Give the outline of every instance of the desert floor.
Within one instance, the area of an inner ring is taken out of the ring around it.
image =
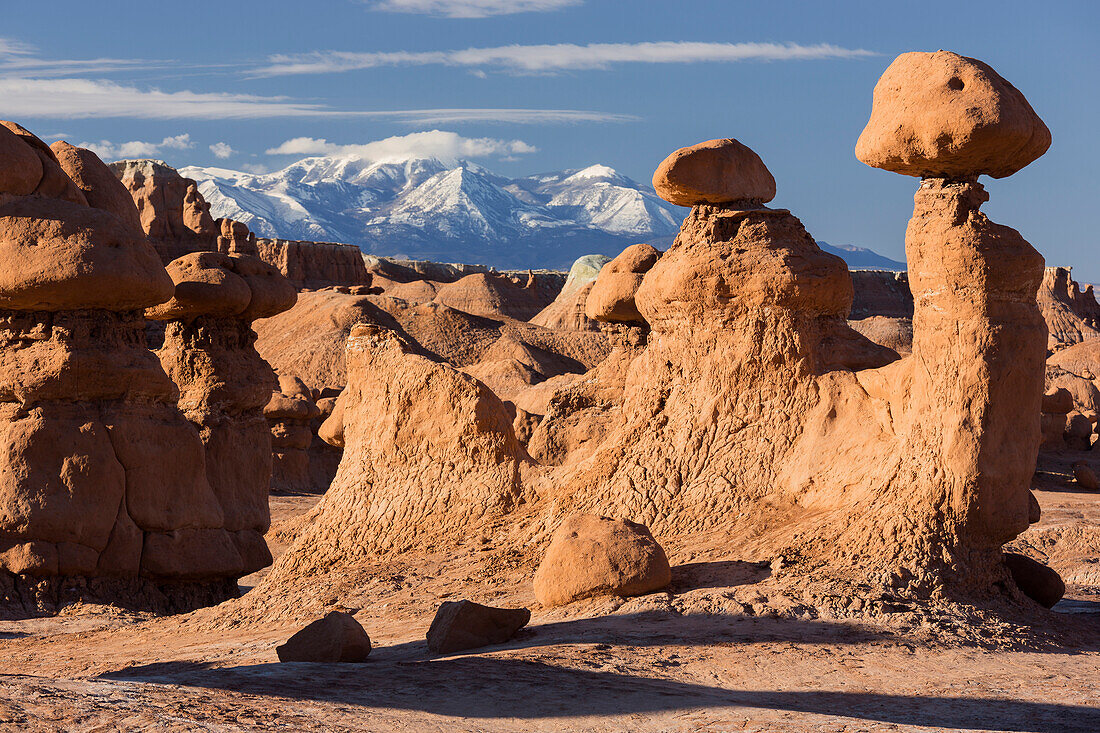
[[[280,664],[274,650],[301,622],[225,623],[225,608],[162,619],[103,606],[73,605],[57,617],[0,622],[0,730],[53,730],[530,731],[917,731],[940,730],[1100,731],[1100,569],[1096,562],[1100,530],[1100,494],[1078,492],[1065,480],[1073,454],[1045,456],[1036,483],[1044,519],[1017,542],[1042,554],[1068,579],[1069,592],[1053,612],[1028,612],[1026,625],[982,611],[908,610],[903,603],[884,613],[861,613],[859,600],[835,598],[842,613],[801,613],[796,590],[772,577],[769,567],[687,548],[671,550],[675,578],[670,591],[633,599],[600,599],[551,610],[537,609],[530,588],[531,558],[503,556],[475,542],[453,554],[388,560],[364,571],[360,597],[340,600],[357,615],[376,645],[368,662],[360,665]],[[428,652],[423,637],[439,601],[464,597],[495,605],[535,607],[532,623],[507,645],[439,658]],[[272,497],[276,529],[318,500],[308,497]]]

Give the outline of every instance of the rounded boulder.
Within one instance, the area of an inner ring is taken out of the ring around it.
[[[708,141],[676,150],[658,166],[652,181],[658,195],[671,203],[682,206],[693,206],[699,204],[727,204],[739,201],[753,201],[765,203],[773,199],[776,192],[775,179],[757,154],[739,141],[729,138]]]
[[[874,88],[871,116],[856,145],[856,158],[870,166],[912,176],[959,179],[985,174],[998,178],[1008,177],[1041,156],[1051,146],[1051,133],[1020,91],[982,61],[941,50],[933,53],[915,52],[902,54],[887,68]]]
[[[534,576],[534,594],[542,606],[556,606],[599,595],[635,596],[659,590],[671,583],[671,570],[666,554],[643,524],[593,515],[574,515],[567,518],[553,535],[545,556]]]

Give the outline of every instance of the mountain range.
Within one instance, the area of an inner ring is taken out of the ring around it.
[[[424,158],[377,162],[354,156],[307,157],[277,172],[258,174],[213,167],[185,167],[179,173],[196,181],[215,218],[225,217],[244,222],[259,237],[350,243],[373,255],[450,262],[486,264],[504,269],[537,268],[567,269],[576,258],[588,254],[616,255],[628,245],[644,240],[664,250],[671,242],[688,210],[662,201],[648,185],[641,184],[604,165],[516,178],[502,177],[471,161]],[[851,260],[874,258],[905,267],[865,249],[833,250],[858,268]]]

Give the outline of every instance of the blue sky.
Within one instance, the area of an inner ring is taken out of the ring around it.
[[[819,240],[864,246],[899,259],[916,180],[868,168],[854,159],[853,146],[868,116],[874,82],[894,57],[903,51],[947,49],[981,58],[1021,89],[1052,130],[1054,142],[1048,154],[1009,179],[985,181],[992,200],[983,209],[996,221],[1018,228],[1053,264],[1072,264],[1079,280],[1100,281],[1095,216],[1100,165],[1100,3],[954,0],[800,2],[552,0],[243,0],[156,2],[49,2],[6,6],[0,37],[0,114],[44,136],[97,145],[106,157],[156,156],[178,166],[190,164],[273,170],[309,153],[358,149],[372,156],[416,152],[465,156],[504,174],[517,175],[604,163],[637,180],[648,180],[657,164],[673,149],[711,138],[733,136],[758,151],[777,179],[778,194],[772,205],[790,208]]]

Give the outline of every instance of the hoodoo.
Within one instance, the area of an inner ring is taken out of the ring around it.
[[[569,508],[642,521],[659,536],[722,527],[750,555],[797,558],[803,569],[873,579],[921,593],[945,583],[981,592],[1006,577],[1000,547],[1028,527],[1029,485],[1038,446],[1046,334],[1034,297],[1043,273],[1042,257],[1013,230],[991,223],[978,209],[987,197],[976,179],[979,174],[1007,175],[1041,154],[1050,138],[1020,93],[982,63],[942,53],[903,55],[884,75],[857,152],[862,160],[878,167],[931,176],[922,181],[905,241],[915,303],[913,353],[904,359],[855,333],[844,321],[852,302],[852,283],[842,260],[822,252],[791,213],[762,206],[756,165],[745,166],[747,181],[728,180],[742,169],[710,153],[690,169],[696,204],[671,248],[646,273],[633,299],[652,332],[647,346],[628,368],[620,420],[594,450],[570,456],[556,482],[568,488]],[[658,179],[697,154],[690,148],[675,153],[658,170]],[[1000,111],[981,117],[962,114],[971,107]],[[729,201],[730,191],[743,191],[744,201]],[[907,147],[927,138],[938,146]]]
[[[5,122],[0,130],[0,250],[0,306],[5,330],[0,345],[0,431],[4,432],[0,462],[0,593],[15,613],[32,613],[76,597],[174,610],[235,596],[244,564],[208,482],[203,447],[198,433],[176,408],[177,390],[145,343],[143,310],[172,296],[172,282],[154,252],[102,178],[103,164],[88,151],[59,145],[65,165],[75,171],[98,209],[66,174],[50,148],[19,126]]]
[[[199,252],[183,256],[167,266],[176,290],[171,300],[146,312],[150,318],[166,322],[164,345],[158,352],[162,365],[180,389],[179,407],[199,432],[206,457],[206,476],[224,514],[224,524],[241,556],[245,572],[257,571],[272,561],[263,537],[269,525],[268,495],[272,466],[271,434],[263,412],[276,382],[272,368],[256,353],[252,320],[278,314],[295,304],[295,289],[272,267],[253,257],[237,257],[215,252]]]

